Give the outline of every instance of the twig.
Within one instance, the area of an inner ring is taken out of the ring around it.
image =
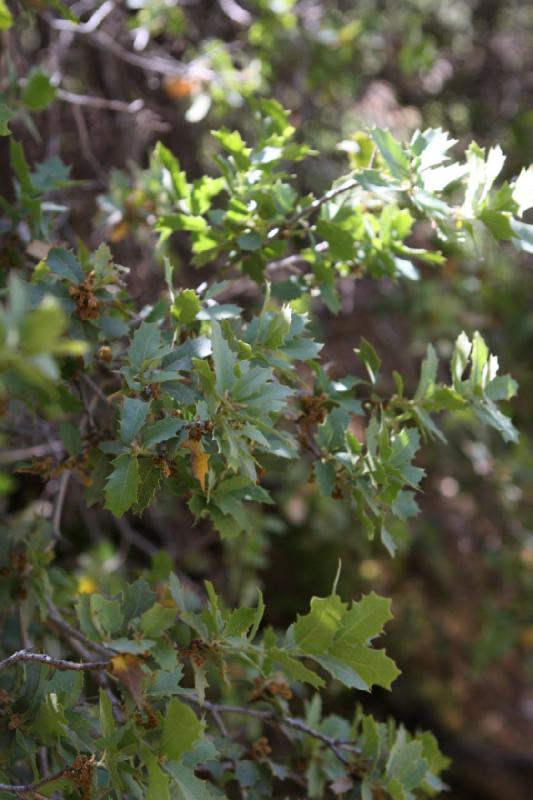
[[[286,727],[296,730],[320,741],[331,750],[340,761],[347,765],[349,763],[341,751],[345,750],[353,753],[360,754],[361,750],[356,744],[328,736],[309,726],[302,720],[291,717],[279,717],[269,711],[250,708],[234,705],[224,705],[206,701],[202,703],[197,697],[187,695],[183,697],[214,714],[238,714],[264,720],[268,724],[280,727]]]
[[[151,542],[134,529],[125,518],[122,518],[114,520],[121,534],[125,540],[136,547],[141,551],[147,555],[152,556],[159,551],[158,547]]]
[[[331,189],[321,196],[312,201],[310,205],[296,213],[288,220],[287,227],[289,228],[299,221],[303,218],[317,210],[324,204],[338,195],[357,187],[359,184],[358,180],[354,178],[341,185]]]
[[[96,31],[96,30],[104,20],[115,8],[115,3],[111,0],[106,0],[92,15],[86,23],[77,23],[61,19],[54,19],[52,25],[55,29],[60,30],[73,31],[86,34],[90,34]]]
[[[0,791],[9,792],[16,794],[30,794],[34,792],[39,788],[47,784],[64,777],[71,767],[66,767],[32,784],[6,784],[0,783]]]
[[[243,8],[234,0],[219,0],[219,5],[224,14],[235,23],[242,26],[247,26],[251,24],[253,20],[252,15],[247,10]]]
[[[32,458],[40,458],[49,455],[57,455],[63,452],[63,443],[59,440],[55,440],[45,444],[39,445],[0,452],[0,464],[5,465]]]
[[[72,670],[79,671],[104,670],[108,668],[111,662],[109,658],[107,661],[74,662],[52,657],[46,654],[29,652],[28,650],[21,650],[14,653],[10,656],[0,661],[0,671],[17,662],[34,662],[43,663],[56,669],[64,671]]]
[[[119,113],[132,114],[136,114],[144,108],[144,102],[141,98],[128,103],[124,101],[94,96],[81,95],[59,88],[55,91],[58,99],[75,106],[84,106],[104,110],[114,111]]]
[[[70,639],[76,640],[90,650],[97,652],[106,657],[111,658],[114,653],[111,649],[89,639],[83,634],[64,620],[56,606],[49,600],[47,604],[48,610],[48,616],[46,621],[52,623],[58,628]]]
[[[95,383],[89,375],[82,373],[81,376],[82,379],[95,393],[106,405],[112,405],[112,402],[99,386]]]
[[[83,658],[90,659],[90,649],[94,650],[110,657],[114,654],[111,651],[99,644],[89,640],[76,629],[63,620],[58,610],[50,600],[48,604],[49,617],[53,623],[57,626],[69,642],[71,646]],[[104,672],[100,673],[96,672],[93,677],[96,683],[103,688],[110,700],[112,706],[114,717],[119,724],[123,724],[124,720],[124,716],[120,702],[114,691],[108,675]]]

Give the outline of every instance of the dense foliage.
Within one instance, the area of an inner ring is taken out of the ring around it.
[[[519,437],[510,417],[516,381],[504,373],[476,325],[457,329],[449,352],[421,328],[425,351],[414,379],[366,336],[350,336],[350,372],[341,375],[320,340],[320,315],[341,313],[344,285],[387,281],[389,304],[405,283],[432,287],[449,264],[533,251],[533,226],[523,217],[533,205],[533,169],[503,178],[505,157],[499,145],[461,147],[440,127],[418,127],[410,137],[375,124],[365,131],[306,130],[267,90],[300,25],[299,43],[311,65],[305,87],[317,103],[329,90],[323,70],[351,63],[351,42],[372,33],[371,14],[312,25],[295,4],[254,3],[254,15],[230,1],[219,4],[247,33],[239,63],[217,40],[205,40],[181,63],[150,49],[151,40],[184,36],[188,13],[175,4],[129,3],[134,47],[127,50],[100,27],[117,9],[109,1],[92,10],[85,22],[57,1],[27,15],[0,2],[0,28],[22,39],[28,19],[70,36],[76,29],[133,66],[161,73],[167,96],[187,103],[185,118],[194,125],[211,113],[214,132],[203,143],[200,168],[189,175],[172,148],[158,141],[145,161],[103,177],[94,226],[109,240],[92,247],[94,235],[74,236],[68,227],[70,193],[85,190],[56,153],[41,161],[28,155],[40,135],[37,115],[62,101],[90,105],[41,66],[22,74],[10,57],[0,100],[0,133],[9,144],[9,169],[1,211],[3,290],[0,317],[0,392],[3,414],[2,488],[0,707],[0,796],[90,798],[332,797],[404,800],[435,796],[445,789],[447,763],[433,735],[372,717],[358,703],[371,688],[393,689],[399,669],[377,640],[392,617],[390,600],[372,591],[353,591],[342,563],[369,540],[392,556],[406,550],[406,521],[417,514],[425,476],[418,451],[446,454],[448,430],[491,429],[512,447]],[[328,510],[324,519],[347,519],[354,543],[336,539],[328,590],[307,599],[284,625],[270,615],[256,573],[269,538],[276,537],[284,483],[296,496],[301,486]],[[215,587],[205,563],[191,567],[184,551],[215,530],[229,575]],[[124,267],[111,251],[127,238],[152,254],[149,293],[138,291],[135,254]],[[157,508],[169,509],[161,550],[135,529]],[[406,73],[419,68],[438,43],[406,41],[400,59]],[[136,115],[135,101],[90,99],[94,106]],[[186,508],[195,527],[189,538],[172,527],[176,507],[179,526]],[[333,133],[340,133],[332,164],[326,160]],[[355,90],[346,74],[337,88],[341,93]],[[321,174],[320,189],[308,186],[314,168]],[[129,547],[137,547],[150,561],[128,557]],[[344,688],[338,714],[328,704]],[[126,549],[110,546],[116,532]]]

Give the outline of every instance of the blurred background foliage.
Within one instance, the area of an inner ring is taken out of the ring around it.
[[[448,775],[453,800],[527,800],[533,784],[533,424],[529,407],[533,393],[533,273],[525,255],[484,244],[490,255],[482,261],[474,250],[450,256],[443,266],[422,266],[421,279],[393,285],[389,280],[341,280],[342,309],[338,317],[320,309],[318,337],[326,342],[327,359],[339,377],[354,368],[353,350],[363,333],[383,356],[385,372],[398,369],[414,389],[427,340],[446,358],[459,331],[478,328],[503,365],[521,384],[513,418],[522,435],[519,446],[503,445],[495,434],[455,422],[446,428],[450,447],[431,446],[425,450],[422,514],[405,526],[403,550],[392,560],[378,542],[369,543],[337,501],[319,496],[305,466],[270,480],[278,504],[256,518],[252,534],[223,544],[207,524],[193,527],[187,508],[167,497],[135,523],[111,520],[105,512],[86,512],[73,487],[65,513],[65,539],[59,558],[78,575],[80,591],[114,591],[119,575],[147,557],[169,558],[189,580],[209,577],[230,602],[250,602],[258,581],[268,595],[269,622],[286,625],[314,594],[328,593],[340,551],[344,553],[340,592],[350,596],[372,589],[395,599],[388,647],[403,672],[391,695],[379,690],[363,702],[368,710],[434,729],[454,765]],[[57,185],[68,163],[75,185],[55,193],[69,210],[60,219],[59,235],[65,243],[110,244],[117,261],[130,267],[129,287],[137,302],[154,303],[163,284],[162,249],[153,230],[159,190],[148,167],[152,146],[160,138],[193,177],[212,171],[210,129],[222,125],[250,134],[254,130],[253,101],[258,96],[274,97],[291,110],[298,137],[321,153],[298,175],[302,189],[318,192],[345,169],[346,158],[365,161],[365,139],[357,133],[375,124],[405,138],[419,126],[444,126],[459,140],[457,151],[473,137],[482,145],[499,143],[508,155],[505,171],[516,173],[530,160],[533,124],[533,5],[519,0],[404,0],[251,0],[124,0],[80,0],[69,8],[86,22],[79,26],[59,18],[45,0],[30,0],[17,6],[17,26],[2,34],[1,94],[19,112],[11,123],[31,163],[47,159]],[[188,253],[179,234],[166,243],[183,286],[196,286],[204,279],[188,263]],[[20,509],[39,494],[36,476],[3,474],[2,486],[15,488],[10,503]],[[18,98],[31,107],[31,82],[43,77],[57,101],[29,118]],[[6,264],[15,249],[8,236],[2,236],[0,260]],[[331,710],[343,710],[343,694],[330,696]],[[0,168],[7,167],[7,146],[2,139]],[[35,445],[28,427],[27,445]]]

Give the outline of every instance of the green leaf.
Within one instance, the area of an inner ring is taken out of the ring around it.
[[[159,466],[153,459],[147,458],[141,458],[138,460],[139,468],[139,482],[136,501],[133,507],[135,514],[141,514],[151,503],[160,486],[161,480],[161,471]]]
[[[241,249],[241,250],[254,252],[260,249],[262,245],[263,241],[261,236],[256,232],[252,231],[246,233],[242,235],[237,239],[237,243]]]
[[[142,322],[140,326],[134,334],[129,350],[129,360],[132,367],[139,371],[145,363],[153,359],[157,356],[160,346],[160,333],[158,324],[154,323]]]
[[[371,131],[372,138],[376,144],[383,158],[387,164],[393,176],[400,179],[407,177],[409,166],[409,161],[400,144],[393,136],[390,131],[376,128]]]
[[[480,219],[486,226],[497,241],[509,241],[513,238],[514,234],[511,224],[511,218],[509,214],[500,212],[487,208],[482,211],[480,215]]]
[[[291,628],[295,642],[303,652],[321,654],[327,650],[339,628],[341,620],[346,611],[346,604],[342,602],[338,596],[333,594],[325,598],[313,597],[310,605],[311,611],[307,614],[298,616],[297,620]]]
[[[204,725],[197,717],[193,710],[187,705],[176,698],[172,698],[167,704],[164,717],[160,753],[170,760],[179,760],[184,753],[192,751],[203,733]]]
[[[381,361],[374,348],[367,340],[362,337],[359,350],[356,351],[366,367],[371,381],[374,384],[378,381],[379,371],[381,365]]]
[[[382,597],[373,592],[362,597],[360,601],[353,603],[351,609],[345,613],[342,619],[342,626],[337,641],[355,641],[363,643],[382,633],[384,625],[392,618],[390,599]]]
[[[153,605],[157,595],[151,590],[149,585],[144,578],[139,578],[132,584],[128,586],[124,594],[123,612],[126,622],[138,617]]]
[[[229,637],[235,636],[238,637],[245,635],[254,623],[256,616],[256,609],[243,607],[232,611],[224,629],[224,636]]]
[[[390,752],[386,767],[387,776],[398,781],[404,790],[410,791],[420,786],[423,781],[428,769],[428,763],[423,756],[423,745],[417,741],[407,741],[405,729],[400,728],[397,733],[395,742]]]
[[[270,647],[267,651],[268,657],[281,666],[286,675],[292,680],[300,682],[305,682],[318,689],[324,686],[324,680],[314,672],[306,667],[297,659],[287,653],[287,652],[276,647]]]
[[[13,24],[13,17],[7,5],[6,0],[0,0],[0,30],[8,30]]]
[[[221,328],[218,322],[212,321],[212,354],[216,378],[216,388],[220,395],[232,388],[235,381],[234,369],[236,362],[236,356],[230,348],[222,333]]]
[[[90,597],[90,606],[92,619],[101,634],[107,638],[120,630],[123,624],[123,617],[119,601],[115,599],[109,600],[101,595],[93,594]]]
[[[8,126],[9,121],[15,116],[15,112],[11,110],[8,106],[0,102],[0,136],[8,136],[12,133]],[[0,30],[1,26],[2,0],[0,0]]]
[[[414,401],[420,401],[428,398],[432,396],[435,388],[438,366],[438,360],[436,352],[432,345],[428,343],[426,357],[422,363],[419,383],[414,397]]]
[[[321,494],[330,497],[336,485],[336,473],[333,464],[329,462],[316,461],[314,465],[314,470],[316,478]]]
[[[184,289],[175,298],[172,308],[172,313],[176,320],[182,325],[188,325],[194,321],[197,315],[202,309],[201,301],[195,291],[191,289]]]
[[[158,639],[164,631],[172,626],[176,622],[177,616],[176,608],[167,608],[156,602],[154,605],[142,614],[141,621],[141,629],[146,636],[151,638]]]
[[[137,498],[140,477],[137,458],[128,453],[121,455],[112,461],[113,469],[107,480],[105,488],[105,508],[111,510],[115,516],[120,517],[134,504]]]
[[[172,417],[166,417],[148,426],[144,429],[142,439],[144,447],[149,448],[155,445],[175,437],[180,430],[186,425],[186,421]]]
[[[85,276],[80,264],[76,258],[71,252],[58,248],[52,248],[49,252],[46,258],[46,262],[52,273],[74,284],[80,284],[85,280]]]
[[[352,235],[337,224],[324,220],[319,220],[317,224],[317,231],[321,237],[325,239],[329,245],[329,251],[333,259],[341,261],[345,261],[353,259],[355,254],[355,244]]]
[[[150,409],[150,403],[136,398],[125,397],[123,402],[121,414],[120,433],[121,441],[125,444],[131,444],[143,426]]]
[[[175,800],[215,800],[215,795],[210,792],[208,783],[196,777],[192,769],[182,764],[171,762],[165,765],[165,769],[171,776],[174,782],[176,791]]]
[[[48,76],[38,68],[34,68],[30,72],[21,97],[23,103],[32,111],[40,111],[47,107],[54,99],[56,95],[56,90],[52,85]]]
[[[149,751],[147,747],[141,747],[142,758],[147,768],[148,774],[148,783],[146,796],[146,800],[170,800],[171,797],[169,788],[170,782],[168,774],[162,769],[154,755]]]
[[[359,644],[349,644],[345,638],[331,646],[327,654],[352,669],[357,673],[368,686],[378,685],[390,689],[392,683],[400,673],[394,662],[387,656],[383,650],[378,650]]]

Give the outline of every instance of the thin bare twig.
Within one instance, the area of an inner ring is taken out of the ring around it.
[[[321,196],[313,200],[310,205],[296,213],[290,218],[287,224],[289,228],[299,221],[320,208],[324,204],[338,195],[356,188],[359,184],[358,180],[354,178],[338,186],[331,189]]]
[[[37,791],[37,789],[47,784],[64,777],[69,770],[69,767],[65,767],[59,771],[47,776],[32,784],[8,784],[0,783],[0,791],[11,792],[14,794],[27,794],[29,795]]]
[[[81,662],[74,662],[62,659],[55,658],[46,654],[31,652],[27,650],[21,650],[14,653],[10,656],[0,661],[0,671],[14,663],[23,662],[36,662],[45,664],[59,670],[66,671],[72,670],[77,671],[106,670],[109,666],[112,660],[101,661]]]
[[[144,100],[138,99],[131,102],[86,95],[81,95],[59,88],[56,91],[57,98],[67,103],[77,106],[82,106],[128,114],[136,114],[144,108]]]
[[[11,450],[0,451],[0,465],[6,465],[14,463],[18,461],[44,457],[48,455],[58,455],[62,453],[64,449],[63,444],[60,440],[54,440],[49,443]]]
[[[82,633],[64,620],[56,606],[49,600],[47,604],[48,608],[48,616],[46,621],[50,622],[66,635],[69,639],[73,639],[79,642],[87,648],[104,656],[110,658],[114,655],[113,651],[97,642],[91,641]]]
[[[345,750],[360,755],[360,749],[354,742],[348,742],[328,736],[308,725],[302,720],[292,717],[280,717],[267,710],[262,710],[234,705],[226,705],[214,703],[207,701],[202,702],[194,696],[188,695],[183,697],[214,714],[238,714],[264,720],[266,724],[274,725],[280,727],[287,727],[305,734],[320,741],[331,750],[342,763],[348,766],[348,761],[341,750]]]
[[[85,23],[77,23],[62,19],[54,19],[52,26],[57,30],[73,31],[86,34],[90,34],[96,31],[104,20],[116,7],[113,0],[106,0],[92,15]]]
[[[219,0],[219,5],[224,14],[235,23],[242,26],[248,26],[252,23],[253,19],[252,15],[247,10],[243,8],[234,0]]]

